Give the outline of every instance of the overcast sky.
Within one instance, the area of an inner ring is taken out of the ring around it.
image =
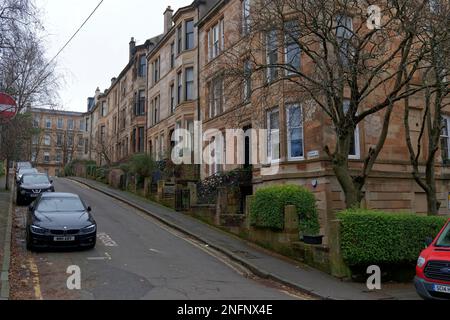
[[[128,62],[128,44],[132,36],[136,38],[138,44],[142,44],[145,40],[163,32],[163,13],[169,4],[175,11],[179,8],[190,4],[193,0],[166,0],[162,1],[150,0],[105,0],[98,10],[77,36],[63,52],[57,60],[60,72],[64,74],[65,82],[60,92],[62,106],[63,110],[80,111],[86,111],[87,105],[87,97],[93,96],[97,86],[103,91],[109,87],[111,78],[118,75]],[[49,58],[53,57],[98,4],[99,0],[36,0],[36,4],[42,11],[42,16],[48,36],[46,40],[48,47]]]

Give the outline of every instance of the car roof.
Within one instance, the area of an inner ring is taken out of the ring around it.
[[[45,173],[38,173],[40,172],[33,173],[29,172],[31,173],[26,173],[26,172],[22,175],[25,176],[47,176],[47,177],[49,176]]]
[[[44,198],[74,198],[79,199],[79,196],[75,194],[67,193],[60,193],[53,192],[49,193],[43,193],[41,197]]]

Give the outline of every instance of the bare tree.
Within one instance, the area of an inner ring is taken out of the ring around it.
[[[113,150],[112,146],[114,145],[115,141],[115,136],[106,132],[102,132],[99,130],[96,137],[92,139],[90,147],[91,149],[99,158],[100,163],[106,162],[106,164],[109,168],[111,166],[113,157]]]
[[[306,102],[304,107],[318,110],[329,120],[334,134],[334,146],[326,145],[324,149],[331,161],[333,170],[344,192],[347,207],[359,206],[364,196],[364,187],[387,138],[392,114],[402,100],[421,91],[422,87],[411,87],[407,86],[421,69],[421,62],[428,48],[418,39],[422,18],[422,9],[428,4],[427,0],[378,1],[381,20],[373,23],[368,17],[371,1],[349,0],[332,1],[320,0],[254,0],[250,12],[250,20],[243,37],[239,39],[224,52],[219,64],[227,83],[225,87],[236,93],[238,87],[251,80],[252,102],[251,112],[259,116],[280,93],[286,94],[289,99]],[[378,139],[363,157],[361,169],[349,168],[349,156],[357,127],[365,121],[368,125],[375,117],[381,120]],[[260,107],[259,111],[255,109],[255,100]],[[306,115],[315,110],[303,110]],[[243,67],[245,62],[250,64],[250,68]]]
[[[440,204],[437,197],[436,174],[436,163],[438,152],[441,146],[441,132],[448,136],[450,128],[443,117],[444,109],[450,106],[450,82],[450,7],[448,1],[435,0],[428,11],[429,15],[423,27],[424,31],[420,38],[425,46],[429,47],[428,53],[423,62],[424,70],[420,80],[425,89],[419,97],[415,97],[423,107],[421,118],[417,119],[411,116],[413,111],[411,97],[405,98],[405,107],[404,122],[406,133],[406,140],[413,170],[412,175],[421,188],[426,192],[427,200],[428,214],[436,216],[439,212]],[[449,158],[449,147],[446,141],[442,141],[442,152],[444,160]],[[425,165],[425,176],[421,169]]]

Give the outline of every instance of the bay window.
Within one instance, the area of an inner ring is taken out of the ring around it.
[[[280,160],[280,126],[279,119],[280,121],[279,112],[279,108],[274,109],[267,112],[267,126],[268,130],[267,141],[267,157],[270,162],[275,162]]]
[[[286,109],[286,115],[287,122],[286,129],[287,127],[288,160],[300,160],[304,158],[304,143],[303,120],[303,114],[302,107],[297,104],[292,105],[288,105]]]

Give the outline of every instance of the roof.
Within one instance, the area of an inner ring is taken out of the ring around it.
[[[42,198],[75,198],[79,199],[79,196],[75,194],[67,193],[58,193],[52,192],[54,193],[44,193],[42,194]]]
[[[84,115],[84,113],[80,112],[69,111],[65,111],[53,109],[37,108],[31,108],[28,110],[32,113],[38,113],[55,115],[68,116],[74,116],[79,117]]]

